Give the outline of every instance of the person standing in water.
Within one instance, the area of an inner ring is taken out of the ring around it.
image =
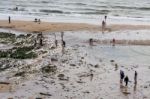
[[[135,70],[134,79],[134,84],[137,84],[137,72]]]
[[[127,87],[128,85],[129,79],[127,75],[124,79],[124,81],[126,85]]]
[[[124,78],[124,71],[120,70],[120,83],[122,83]]]
[[[112,46],[115,46],[115,43],[116,41],[114,37],[112,40]]]

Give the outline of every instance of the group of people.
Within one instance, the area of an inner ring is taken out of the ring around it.
[[[128,86],[129,79],[128,76],[125,76],[124,71],[120,70],[120,82],[122,85],[124,79],[125,85],[126,86]],[[136,86],[137,82],[137,71],[135,71],[134,76],[134,83]]]
[[[38,22],[40,25],[41,21],[40,19],[39,19],[35,18],[34,22]]]

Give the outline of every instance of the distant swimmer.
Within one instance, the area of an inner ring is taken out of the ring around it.
[[[9,15],[8,19],[10,25],[11,22],[11,17]]]
[[[18,11],[18,7],[16,7],[15,10]]]

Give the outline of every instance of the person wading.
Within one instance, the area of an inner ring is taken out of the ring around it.
[[[124,79],[124,81],[126,85],[127,87],[128,85],[129,79],[127,75]]]
[[[135,70],[134,79],[134,84],[137,84],[137,72]]]

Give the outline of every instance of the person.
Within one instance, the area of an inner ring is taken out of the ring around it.
[[[120,83],[122,83],[124,78],[124,71],[120,70]]]
[[[107,16],[107,15],[105,15],[104,20],[105,18],[105,22],[106,24]]]
[[[113,45],[111,46],[115,46],[115,43],[116,41],[114,37],[112,41]]]
[[[44,39],[40,38],[40,46],[43,46],[43,40]]]
[[[134,78],[134,84],[137,84],[137,71],[135,71]]]
[[[34,22],[37,22],[37,18],[36,17]]]
[[[38,21],[40,25],[41,21],[41,20],[39,19]]]
[[[124,79],[124,81],[126,84],[127,87],[128,85],[129,79],[127,75]]]
[[[63,41],[64,32],[61,32],[61,40]]]
[[[16,7],[15,10],[18,11],[18,7]]]
[[[105,21],[103,19],[102,24],[102,33],[104,33],[105,29]]]
[[[57,48],[58,44],[58,41],[56,39],[55,41],[55,45]]]
[[[93,75],[92,70],[90,70],[90,78],[91,82],[93,79],[94,73]]]
[[[66,45],[65,41],[63,39],[62,41],[62,46],[65,47]]]
[[[10,25],[11,22],[11,19],[10,15],[8,19]]]
[[[93,39],[91,37],[89,40],[89,45],[93,45]]]

